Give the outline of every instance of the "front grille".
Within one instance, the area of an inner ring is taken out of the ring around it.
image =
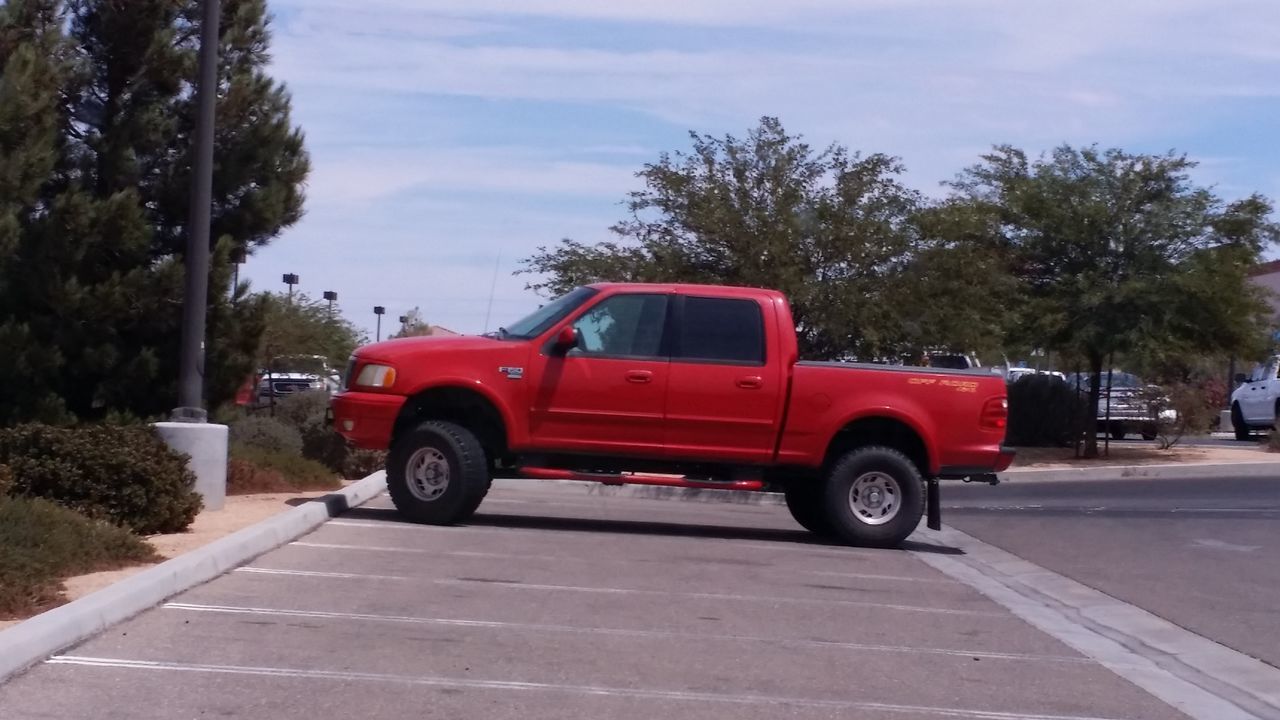
[[[308,381],[289,380],[291,381],[274,381],[272,385],[274,392],[279,395],[305,391],[311,389],[311,383]]]

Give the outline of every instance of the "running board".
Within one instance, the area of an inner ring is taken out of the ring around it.
[[[758,491],[764,488],[764,480],[756,479],[721,481],[691,480],[681,476],[669,475],[645,474],[595,473],[536,467],[517,468],[516,473],[521,477],[533,479],[556,480],[566,480],[601,483],[607,485],[646,485],[698,489],[734,490],[743,491]]]

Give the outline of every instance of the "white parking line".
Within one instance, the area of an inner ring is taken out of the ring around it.
[[[430,676],[413,676],[373,673],[341,672],[292,668],[263,667],[150,661],[74,656],[56,656],[47,660],[47,664],[138,670],[220,674],[353,682],[359,681],[408,685],[500,691],[533,691],[623,698],[746,705],[795,706],[873,712],[896,713],[985,720],[1109,720],[1099,717],[905,705],[885,703],[828,700],[747,694],[734,694],[528,682]]]
[[[390,615],[194,604],[173,602],[161,606],[167,609],[183,611],[262,616],[273,616],[415,624],[525,631],[685,640],[746,642],[782,646],[839,649],[857,651],[950,656],[968,660],[974,658],[1019,661],[1040,661],[1074,664],[1093,664],[1089,659],[1077,657],[891,645],[701,633],[694,632],[595,628],[548,624],[524,623]]]
[[[477,578],[426,578],[410,580],[414,582],[437,585],[470,587],[495,586],[516,590],[523,590],[628,595],[640,595],[783,604],[824,605],[877,608],[931,614],[996,617],[1006,617],[1005,613],[997,611],[956,609],[837,599],[808,598],[671,591],[643,589],[562,585],[526,583],[512,580]],[[299,571],[254,567],[240,567],[235,571],[267,575],[297,575]],[[370,576],[343,573],[340,577],[348,579],[381,579],[382,576]]]
[[[545,556],[505,553],[494,553],[475,551],[454,551],[419,548],[410,548],[390,546],[374,546],[322,543],[296,541],[288,544],[292,546],[308,548],[383,552],[417,554],[428,554],[433,556],[476,557],[535,560],[554,560],[558,561],[562,559],[554,556]]]

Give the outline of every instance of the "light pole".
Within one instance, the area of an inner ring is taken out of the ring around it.
[[[229,260],[234,266],[233,284],[231,290],[231,298],[234,304],[239,284],[239,271],[240,265],[246,262],[247,256],[245,249],[242,247],[236,247],[231,250]]]
[[[297,274],[287,273],[282,276],[282,280],[288,287],[288,299],[291,304],[293,292],[293,287],[300,283],[299,277]]]
[[[381,337],[381,318],[384,313],[385,315],[385,306],[374,306],[373,311],[377,317],[376,341],[380,341]]]
[[[209,422],[203,399],[207,302],[211,254],[210,237],[220,9],[220,0],[202,0],[201,7],[200,47],[196,88],[196,113],[192,143],[190,201],[184,262],[185,269],[183,311],[179,356],[178,403],[171,416],[172,422],[158,422],[153,426],[169,447],[186,457],[186,466],[194,477],[193,490],[200,495],[205,510],[221,510],[225,504],[228,438],[228,426]]]
[[[333,317],[333,303],[339,298],[335,291],[323,291],[323,297],[328,303],[328,310],[329,320],[332,321]]]
[[[203,0],[197,89],[197,116],[192,148],[193,159],[187,244],[185,257],[184,314],[181,334],[178,407],[172,412],[175,420],[193,422],[206,422],[207,414],[203,407],[203,378],[210,249],[209,237],[211,220],[213,154],[217,83],[220,0]]]

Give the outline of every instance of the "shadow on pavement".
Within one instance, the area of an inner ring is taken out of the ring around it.
[[[589,532],[672,537],[759,541],[837,549],[847,546],[825,541],[804,530],[796,530],[689,524],[653,521],[613,520],[479,513],[461,527],[480,527],[571,532]],[[343,514],[343,518],[403,524],[408,523],[393,509],[360,507],[352,509]],[[908,540],[902,548],[885,552],[915,551],[948,554],[963,554],[959,549]]]

